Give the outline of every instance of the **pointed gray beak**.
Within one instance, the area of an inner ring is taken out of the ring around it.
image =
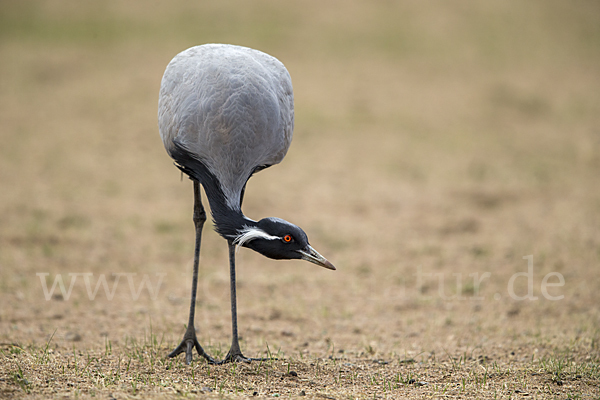
[[[302,250],[298,250],[302,257],[302,259],[323,267],[332,270],[336,270],[335,266],[325,258],[321,255],[313,248],[309,244]]]

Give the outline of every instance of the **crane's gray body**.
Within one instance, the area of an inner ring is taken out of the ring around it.
[[[187,49],[174,57],[167,67],[162,79],[159,98],[158,117],[160,134],[167,152],[172,155],[174,138],[203,163],[218,180],[228,205],[232,209],[240,209],[240,197],[245,184],[256,168],[276,164],[283,159],[291,143],[294,121],[293,90],[290,76],[284,65],[275,58],[259,51],[244,47],[229,45],[208,44]]]

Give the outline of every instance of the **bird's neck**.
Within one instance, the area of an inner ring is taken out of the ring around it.
[[[227,201],[222,189],[215,177],[210,179],[205,179],[201,182],[205,190],[210,206],[211,212],[217,233],[227,240],[234,241],[246,228],[253,228],[257,226],[257,222],[246,217],[241,210],[241,205],[233,205]]]
[[[246,228],[252,228],[257,226],[257,222],[248,218],[242,213],[241,209],[231,209],[227,204],[218,204],[221,202],[213,200],[212,202],[209,197],[209,201],[213,218],[215,225],[215,230],[223,237],[228,240],[235,240]]]
[[[258,223],[244,216],[239,205],[233,205],[227,199],[216,176],[209,170],[201,160],[188,150],[184,143],[174,139],[173,146],[170,150],[170,155],[176,162],[176,166],[184,173],[192,179],[201,183],[205,190],[206,195],[210,204],[211,212],[216,227],[216,231],[227,240],[235,240],[245,228],[254,228]]]

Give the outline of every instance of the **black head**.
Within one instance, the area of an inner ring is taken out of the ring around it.
[[[299,227],[279,218],[265,218],[257,222],[255,226],[245,226],[233,243],[238,245],[249,248],[269,258],[276,259],[303,259],[323,267],[330,269],[335,270],[334,266],[309,245],[306,233]]]

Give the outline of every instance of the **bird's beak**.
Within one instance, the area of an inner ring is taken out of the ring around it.
[[[331,270],[336,270],[335,266],[325,258],[321,255],[313,248],[309,244],[302,250],[297,250],[301,255],[301,259],[308,261],[315,264]]]

